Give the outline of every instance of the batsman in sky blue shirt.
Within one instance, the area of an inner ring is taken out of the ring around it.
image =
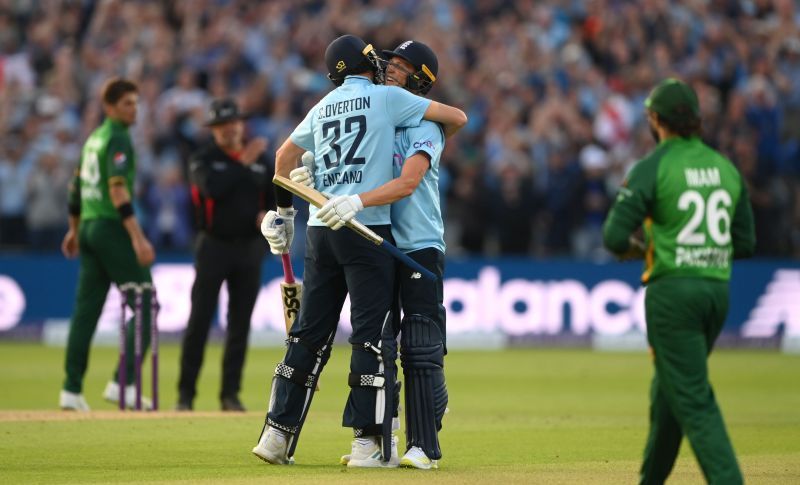
[[[349,195],[363,193],[383,185],[394,177],[393,164],[393,143],[396,127],[410,127],[419,125],[431,101],[398,87],[373,84],[368,78],[361,76],[348,76],[341,87],[326,95],[307,115],[290,136],[291,142],[304,149],[315,153],[314,186],[318,191],[334,195]],[[358,220],[367,225],[387,225],[391,223],[390,207],[385,205],[366,208],[358,214]],[[311,206],[308,226],[325,226],[315,216],[317,209]]]
[[[394,149],[394,176],[399,177],[407,159],[419,152],[425,152],[430,160],[430,166],[418,186],[411,195],[395,202],[391,206],[392,233],[398,248],[406,252],[410,252],[427,248],[437,248],[440,252],[445,253],[444,230],[438,188],[440,159],[444,146],[444,134],[439,124],[425,120],[418,126],[396,130]]]

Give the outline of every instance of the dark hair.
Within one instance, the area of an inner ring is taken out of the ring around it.
[[[688,109],[682,110],[683,106],[677,108],[679,116],[667,118],[657,113],[655,113],[658,120],[661,125],[671,132],[676,134],[684,138],[701,135],[702,126],[701,119],[691,114]]]
[[[102,100],[105,104],[114,105],[126,94],[131,92],[135,93],[138,92],[138,86],[133,82],[123,78],[113,78],[105,82],[102,91]]]

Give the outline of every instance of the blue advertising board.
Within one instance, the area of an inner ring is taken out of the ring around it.
[[[643,306],[644,290],[639,283],[641,265],[637,263],[598,264],[564,261],[537,261],[526,259],[451,259],[447,261],[444,285],[448,335],[492,333],[510,337],[545,336],[619,335],[645,331]],[[723,332],[745,338],[752,337],[766,338],[779,334],[800,336],[800,264],[796,261],[742,261],[736,263],[731,284],[730,312]],[[68,319],[72,311],[79,263],[56,256],[4,255],[0,257],[0,333],[41,324],[47,321]],[[162,307],[159,322],[162,331],[179,332],[185,327],[190,308],[190,291],[195,271],[187,255],[170,258],[161,258],[152,270]],[[252,319],[253,330],[284,331],[279,291],[282,275],[279,261],[271,256],[264,262],[262,287]],[[101,319],[100,329],[113,329],[119,317],[119,295],[112,289]],[[219,326],[225,327],[227,292],[222,290],[218,315]],[[343,331],[349,330],[349,306],[346,302],[340,322]],[[297,260],[297,272],[302,275],[302,261]]]

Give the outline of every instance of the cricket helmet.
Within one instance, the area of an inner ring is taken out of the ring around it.
[[[438,59],[432,50],[425,44],[411,40],[399,44],[394,50],[384,50],[383,54],[388,59],[395,57],[403,59],[413,65],[416,71],[407,75],[405,87],[410,91],[417,94],[426,94],[431,88],[436,79],[438,72]]]
[[[325,62],[329,72],[328,77],[336,86],[341,86],[346,76],[371,71],[374,75],[376,83],[382,83],[382,71],[380,67],[380,59],[371,44],[367,44],[359,37],[352,35],[343,35],[331,42],[325,51]]]

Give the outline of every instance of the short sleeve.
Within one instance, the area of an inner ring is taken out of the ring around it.
[[[444,147],[444,138],[441,129],[437,123],[424,121],[419,126],[405,129],[408,142],[408,148],[403,155],[406,160],[418,152],[424,152],[428,154],[432,164],[437,163]]]
[[[295,129],[290,136],[290,140],[296,145],[307,151],[314,151],[313,115],[316,111],[317,113],[318,105],[309,111],[303,120]]]
[[[106,149],[105,158],[102,162],[106,165],[109,179],[116,177],[126,177],[130,170],[133,162],[133,152],[131,142],[129,137],[121,133],[117,133],[112,136],[109,141]]]
[[[392,123],[397,127],[413,127],[419,125],[423,118],[425,112],[431,104],[431,100],[413,94],[401,88],[394,86],[389,86],[386,88],[387,94],[387,114]]]

